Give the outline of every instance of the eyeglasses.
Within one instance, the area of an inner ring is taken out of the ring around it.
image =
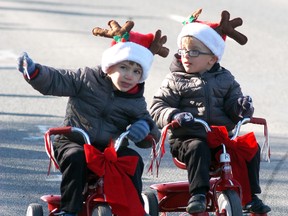
[[[192,57],[198,57],[200,55],[213,55],[215,54],[211,53],[202,52],[198,50],[188,50],[188,51],[184,49],[178,49],[178,54],[182,56],[186,55],[188,53],[189,56]]]

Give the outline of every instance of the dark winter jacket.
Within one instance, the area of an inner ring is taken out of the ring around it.
[[[42,65],[36,64],[36,68],[40,71],[37,76],[29,82],[34,88],[44,95],[64,96],[69,97],[67,105],[65,118],[62,126],[72,126],[81,128],[88,133],[93,144],[103,147],[107,145],[113,139],[117,138],[120,134],[126,130],[129,125],[140,119],[145,119],[149,123],[151,130],[151,134],[157,142],[159,138],[159,131],[156,125],[152,119],[147,109],[147,105],[143,95],[144,91],[144,84],[138,84],[141,90],[135,94],[131,94],[113,90],[112,80],[102,72],[101,67],[93,68],[83,68],[76,71],[60,69],[56,69]],[[137,145],[140,147],[145,147],[152,146],[150,142],[144,140]],[[80,141],[78,136],[71,135],[69,139],[76,142]]]
[[[157,125],[161,128],[168,124],[172,120],[172,116],[181,112],[190,112],[193,116],[205,120],[210,125],[225,125],[230,132],[235,127],[235,123],[240,120],[238,116],[239,110],[237,103],[237,99],[243,95],[239,84],[235,80],[233,75],[229,71],[222,67],[217,63],[208,71],[202,74],[194,73],[190,74],[185,72],[181,62],[175,57],[170,67],[171,73],[168,74],[164,80],[159,90],[154,96],[151,107],[150,112]],[[206,137],[206,133],[203,127],[196,123],[192,128],[184,128],[173,129],[171,138],[184,137],[197,137],[204,138]]]

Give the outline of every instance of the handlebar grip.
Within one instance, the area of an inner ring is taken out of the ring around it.
[[[250,119],[250,123],[255,124],[263,125],[267,125],[266,119],[263,118],[253,117]]]
[[[47,133],[50,135],[64,134],[68,134],[71,133],[72,129],[72,127],[70,126],[66,126],[68,127],[60,127],[54,128],[50,128]]]

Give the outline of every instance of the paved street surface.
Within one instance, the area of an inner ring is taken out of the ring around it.
[[[238,30],[248,36],[249,41],[244,47],[231,40],[226,39],[226,50],[221,64],[231,71],[242,85],[243,92],[252,96],[256,107],[255,116],[266,118],[268,123],[271,151],[271,162],[261,162],[261,182],[262,192],[260,196],[272,209],[271,216],[281,216],[287,215],[288,192],[288,150],[287,146],[288,116],[287,112],[288,98],[287,52],[288,42],[287,38],[288,28],[288,2],[284,0],[227,1],[223,0],[213,1],[206,0],[198,1],[186,0],[178,1],[166,0],[128,1],[50,0],[0,0],[0,161],[0,216],[24,216],[28,205],[35,202],[42,203],[47,216],[47,206],[39,199],[43,194],[59,194],[59,173],[55,172],[52,176],[47,177],[48,159],[44,149],[43,134],[50,127],[58,126],[63,118],[67,98],[43,96],[30,87],[16,69],[16,58],[22,52],[26,50],[34,61],[50,66],[62,68],[74,68],[88,66],[92,67],[100,63],[102,51],[110,45],[110,40],[93,36],[90,31],[97,26],[107,28],[107,22],[112,19],[116,19],[121,24],[130,19],[136,22],[133,30],[144,33],[155,32],[159,27],[168,37],[167,47],[172,51],[166,60],[156,56],[150,76],[146,84],[146,95],[148,106],[162,80],[169,71],[169,67],[173,54],[177,50],[176,39],[181,27],[181,20],[197,9],[202,7],[203,11],[199,19],[206,20],[219,21],[222,10],[227,9],[231,14],[231,18],[241,16],[245,24]],[[178,169],[172,163],[167,147],[167,153],[162,161],[159,178],[144,174],[144,190],[154,183],[181,180],[186,180],[186,172]],[[243,127],[244,131],[254,130],[261,144],[263,140],[263,126]],[[150,151],[141,151],[146,162]]]

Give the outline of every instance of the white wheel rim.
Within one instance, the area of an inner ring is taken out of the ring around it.
[[[27,208],[26,215],[27,216],[32,216],[32,208],[30,206]]]
[[[228,200],[227,196],[223,195],[225,194],[220,194],[218,198],[218,203],[220,214],[225,208],[226,212],[226,215],[228,216],[232,216],[232,213],[231,206]]]
[[[144,209],[146,213],[149,213],[149,209],[150,211],[149,206],[149,202],[148,197],[144,194],[142,192],[142,196],[144,203]]]

